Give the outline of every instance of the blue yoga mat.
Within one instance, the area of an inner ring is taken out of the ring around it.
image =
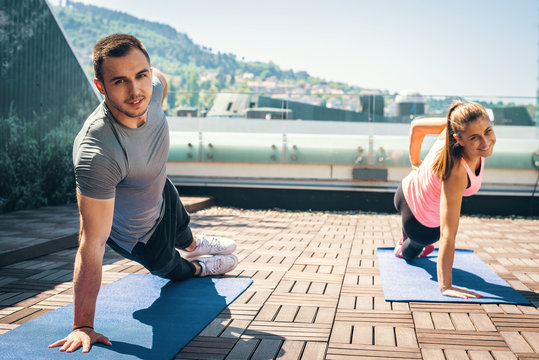
[[[58,348],[48,349],[48,345],[67,336],[72,325],[73,308],[72,304],[59,308],[20,326],[0,336],[0,359],[7,359],[137,359],[170,359],[194,337],[226,307],[250,286],[253,280],[236,278],[195,278],[181,282],[174,282],[151,275],[130,274],[124,278],[103,287],[98,297],[95,321],[95,329],[110,339],[112,346],[93,345],[89,353],[82,353],[81,348],[72,353],[62,353]]]
[[[437,261],[438,253],[437,249],[427,257],[414,259],[409,261],[394,256],[393,247],[377,248],[378,264],[385,300],[390,301],[423,302],[448,302],[505,303],[530,305],[529,301],[500,277],[471,250],[461,249],[456,249],[455,253],[453,271],[453,286],[466,288],[485,297],[478,299],[471,298],[465,299],[445,296],[441,294],[437,281]]]

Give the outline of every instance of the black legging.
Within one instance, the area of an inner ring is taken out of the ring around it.
[[[422,224],[415,218],[408,205],[404,196],[402,188],[402,184],[400,184],[394,198],[394,204],[396,209],[402,218],[403,243],[402,250],[402,257],[407,260],[417,257],[425,246],[432,244],[439,240],[440,234],[440,227],[433,228],[427,227]]]

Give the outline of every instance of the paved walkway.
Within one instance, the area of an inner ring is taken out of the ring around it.
[[[232,237],[238,241],[239,266],[229,276],[244,276],[254,279],[253,285],[226,309],[178,354],[175,359],[414,359],[539,359],[539,220],[509,219],[463,218],[457,241],[458,247],[472,249],[502,277],[531,301],[535,306],[417,303],[393,303],[384,301],[374,249],[380,246],[393,246],[400,233],[399,217],[395,215],[261,211],[246,211],[214,207],[192,214],[193,231]],[[73,288],[72,271],[75,249],[66,249],[35,259],[14,263],[0,268],[0,332],[6,332],[25,322],[72,301]],[[132,273],[148,273],[143,267],[106,250],[103,279],[106,284]]]

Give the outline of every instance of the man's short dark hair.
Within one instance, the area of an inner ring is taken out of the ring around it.
[[[105,58],[110,57],[121,57],[126,55],[133,48],[139,49],[144,54],[150,64],[150,58],[147,51],[139,39],[131,35],[125,34],[112,34],[101,39],[96,43],[93,49],[93,63],[95,75],[99,81],[103,82],[102,64]]]

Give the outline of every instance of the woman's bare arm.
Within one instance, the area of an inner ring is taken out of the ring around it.
[[[431,134],[441,134],[446,126],[446,120],[443,118],[426,118],[422,119],[417,119],[412,121],[410,129],[410,140],[409,151],[410,161],[413,167],[418,167],[421,163],[420,155],[421,151],[421,147],[424,139],[426,135]]]
[[[440,217],[441,222],[440,231],[440,240],[439,253],[437,265],[438,283],[443,295],[462,298],[479,297],[481,296],[466,289],[453,287],[452,282],[452,269],[454,260],[455,248],[455,242],[458,229],[462,200],[462,195],[468,183],[467,172],[459,162],[452,171],[448,179],[442,182],[440,205]]]

